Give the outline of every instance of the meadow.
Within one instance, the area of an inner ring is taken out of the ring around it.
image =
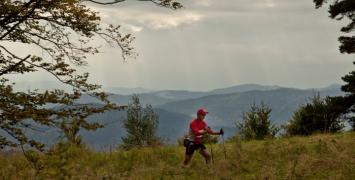
[[[0,178],[5,179],[355,179],[355,132],[349,132],[336,134],[316,135],[305,137],[294,137],[253,141],[232,140],[224,144],[212,144],[214,162],[211,166],[206,165],[203,158],[196,152],[189,167],[181,167],[184,156],[184,146],[164,146],[151,148],[135,149],[127,151],[113,150],[109,152],[97,152],[84,147],[79,147],[67,144],[58,145],[47,153],[38,154],[34,152],[30,153],[31,161],[27,161],[23,154],[14,152],[2,152],[0,156]],[[207,149],[211,151],[211,145],[207,143]],[[226,151],[226,158],[224,152],[224,147]]]

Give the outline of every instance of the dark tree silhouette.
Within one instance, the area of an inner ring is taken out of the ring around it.
[[[88,73],[78,73],[76,69],[87,64],[85,60],[86,56],[99,53],[99,48],[92,45],[92,41],[97,38],[101,38],[111,45],[115,45],[121,49],[123,59],[134,55],[133,47],[130,45],[134,38],[131,34],[122,34],[119,25],[109,25],[105,27],[101,22],[99,14],[91,9],[88,4],[98,4],[105,5],[121,3],[126,0],[115,0],[111,2],[96,0],[28,0],[24,1],[2,0],[0,4],[0,130],[0,149],[9,146],[16,147],[29,145],[43,151],[43,144],[27,136],[24,130],[29,129],[38,130],[38,127],[56,127],[63,130],[70,138],[81,128],[92,130],[102,127],[97,123],[88,123],[85,118],[92,114],[99,113],[114,109],[118,109],[121,107],[111,103],[107,98],[107,94],[101,91],[99,85],[88,83]],[[13,83],[9,81],[9,74],[21,74],[26,78],[26,74],[37,71],[44,71],[65,85],[71,86],[73,90],[69,93],[59,89],[42,92],[36,91],[18,92],[13,89]],[[150,2],[160,6],[175,9],[180,8],[181,4],[171,0],[137,0],[137,2]],[[101,106],[95,106],[88,104],[79,104],[75,103],[83,93],[101,100]],[[19,49],[13,47],[25,47],[38,48],[42,53],[23,54]],[[57,108],[47,108],[49,104]]]
[[[355,36],[351,35],[355,29],[355,0],[337,0],[331,2],[329,6],[329,10],[328,11],[330,15],[329,17],[333,19],[339,20],[348,19],[349,23],[345,26],[341,28],[341,32],[348,34],[348,36],[340,36],[339,39],[340,45],[339,49],[341,53],[354,54],[355,52]],[[350,123],[352,123],[353,129],[355,131],[355,123],[354,118],[350,115],[355,112],[355,71],[353,71],[341,78],[347,83],[342,87],[342,91],[346,92],[346,96],[341,100],[339,99],[342,97],[336,97],[338,102],[343,102],[342,104],[338,104],[338,106],[343,106],[343,114],[350,114],[348,117]],[[328,0],[313,0],[317,9],[328,3]]]

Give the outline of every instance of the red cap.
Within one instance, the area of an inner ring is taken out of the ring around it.
[[[200,108],[197,112],[197,114],[205,115],[209,113],[203,108]]]

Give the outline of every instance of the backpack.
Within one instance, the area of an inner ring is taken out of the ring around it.
[[[187,137],[189,136],[185,136],[183,140],[183,146],[186,147],[189,145],[193,145],[194,143],[194,141],[192,141]],[[186,135],[187,134],[189,134],[190,128],[191,127],[188,127]]]
[[[194,143],[194,142],[187,138],[184,138],[183,143],[184,147],[188,147],[187,146],[195,144]]]

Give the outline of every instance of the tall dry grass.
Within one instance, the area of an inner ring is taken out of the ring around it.
[[[228,159],[225,159],[223,146],[219,144],[213,145],[214,159],[214,164],[210,166],[205,165],[204,159],[196,152],[189,168],[181,167],[184,156],[184,147],[168,146],[152,148],[136,149],[128,151],[95,152],[87,149],[69,145],[58,146],[48,154],[41,154],[35,165],[29,163],[20,153],[4,154],[0,155],[0,178],[5,179],[291,179],[355,179],[355,133],[342,133],[330,135],[316,135],[308,137],[297,137],[265,140],[261,141],[245,141],[235,140],[225,144]],[[210,145],[206,146],[210,149]]]

